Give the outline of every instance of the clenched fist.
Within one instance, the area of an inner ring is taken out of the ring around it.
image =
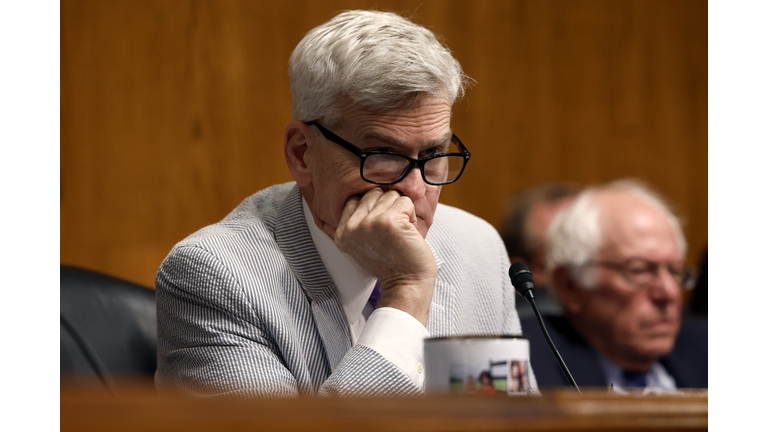
[[[361,197],[353,196],[346,203],[337,229],[327,228],[326,232],[334,237],[335,242],[341,251],[351,256],[365,269],[380,280],[382,290],[382,297],[379,303],[379,307],[393,307],[407,312],[426,325],[436,277],[436,264],[431,251],[416,226],[416,213],[412,200],[396,190],[385,191],[378,187],[370,190]]]

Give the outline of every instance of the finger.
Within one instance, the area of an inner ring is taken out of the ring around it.
[[[377,216],[391,209],[393,205],[396,201],[401,195],[399,191],[394,190],[390,190],[381,195],[373,207],[369,212],[369,216]]]
[[[355,195],[348,199],[342,211],[338,227],[337,228],[341,227],[347,224],[348,221],[352,215],[358,207],[361,200],[361,196]]]
[[[348,210],[348,217],[344,220],[345,224],[351,223],[355,225],[365,218],[375,206],[377,202],[384,192],[380,188],[376,187],[366,192],[362,197],[356,196],[354,208],[351,208],[347,206],[352,199],[348,200],[344,210],[346,213]]]
[[[412,200],[407,196],[403,195],[398,197],[394,202],[391,207],[394,211],[400,212],[407,215],[410,223],[414,225],[417,221],[417,217],[415,207]]]
[[[358,208],[362,207],[366,214],[371,211],[384,193],[383,189],[376,187],[367,191],[362,197],[358,206]]]

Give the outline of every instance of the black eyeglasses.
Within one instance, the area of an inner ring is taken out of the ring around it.
[[[398,182],[405,178],[414,167],[419,167],[424,182],[431,185],[445,185],[457,181],[463,172],[470,157],[470,154],[455,134],[451,137],[449,147],[437,154],[438,149],[429,149],[435,153],[423,158],[415,159],[396,153],[384,151],[364,151],[325,128],[316,121],[308,121],[305,125],[317,127],[324,137],[348,150],[360,158],[360,170],[361,178],[367,182],[379,185],[390,185]]]
[[[653,280],[659,277],[660,267],[665,266],[667,270],[681,288],[688,289],[692,289],[696,279],[696,269],[687,266],[683,263],[659,263],[642,259],[631,259],[622,263],[603,261],[588,261],[584,266],[594,266],[606,268],[613,270],[621,274],[624,279],[631,284],[638,287],[650,284]]]

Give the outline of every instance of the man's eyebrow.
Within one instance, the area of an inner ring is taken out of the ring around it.
[[[409,146],[410,144],[397,138],[377,132],[368,132],[361,135],[356,141],[362,144],[371,141],[384,143],[394,147],[405,148]],[[430,141],[424,144],[421,148],[428,148],[442,145],[443,144],[451,139],[453,134],[450,130],[441,138]]]

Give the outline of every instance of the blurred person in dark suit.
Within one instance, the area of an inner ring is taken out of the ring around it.
[[[601,186],[588,188],[552,221],[547,238],[547,267],[551,274],[554,292],[563,309],[563,316],[545,316],[547,329],[577,383],[584,387],[613,385],[618,392],[637,387],[657,391],[672,391],[679,388],[707,388],[708,352],[706,323],[682,318],[681,288],[690,276],[684,262],[686,243],[678,219],[655,192],[636,182],[624,180]],[[568,385],[537,324],[534,316],[522,320],[524,332],[531,340],[531,360],[541,387]]]
[[[553,218],[572,201],[582,188],[575,183],[563,182],[561,183],[546,183],[526,189],[513,197],[507,209],[502,236],[511,262],[522,262],[529,268],[536,283],[535,293],[537,304],[542,313],[560,314],[560,305],[549,295],[551,282],[546,271],[545,252],[546,232]],[[527,301],[518,296],[516,300],[516,308],[520,317],[533,316],[533,310]]]

